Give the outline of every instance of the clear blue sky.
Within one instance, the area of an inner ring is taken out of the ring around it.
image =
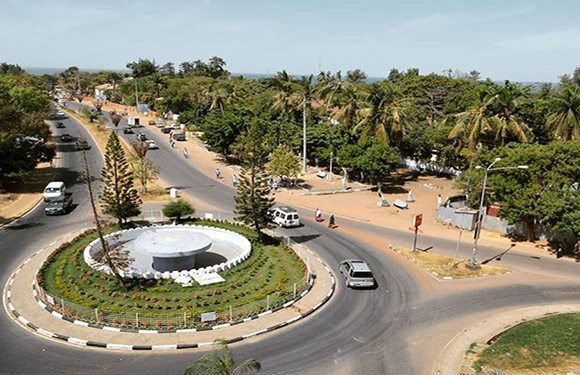
[[[556,81],[560,75],[571,72],[580,62],[580,2],[551,0],[500,1],[492,0],[433,1],[347,0],[326,1],[308,0],[168,0],[162,1],[140,0],[70,0],[0,0],[0,60],[28,67],[66,67],[74,65],[84,68],[124,68],[126,63],[140,57],[153,58],[159,63],[204,59],[216,55],[225,59],[231,72],[272,73],[284,69],[293,74],[317,73],[320,61],[324,71],[363,69],[369,76],[385,77],[391,68],[419,67],[422,73],[437,72],[450,68],[468,71],[474,69],[495,80],[510,79],[516,81]]]

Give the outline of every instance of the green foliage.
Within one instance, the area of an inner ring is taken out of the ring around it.
[[[256,359],[248,359],[238,365],[236,363],[234,359],[231,355],[228,346],[224,340],[216,340],[216,345],[218,346],[219,354],[210,353],[201,356],[191,365],[184,372],[185,375],[193,375],[197,374],[206,375],[232,375],[253,372],[259,372],[261,369],[261,365]]]
[[[140,183],[141,187],[141,194],[147,194],[147,187],[148,183],[157,180],[159,175],[159,168],[157,164],[153,161],[145,157],[132,156],[130,159],[130,163],[133,174],[135,178]]]
[[[141,211],[140,208],[141,201],[134,186],[133,175],[130,169],[123,149],[115,132],[111,132],[106,146],[105,157],[105,165],[101,173],[104,185],[101,197],[101,203],[105,213],[117,218],[120,223],[125,222],[127,218],[139,215]]]
[[[138,61],[130,62],[126,64],[126,67],[132,70],[133,77],[138,78],[149,76],[157,72],[159,67],[156,65],[155,60],[152,60],[139,58]]]
[[[381,182],[385,178],[398,166],[399,158],[397,151],[392,147],[385,145],[378,141],[374,141],[364,145],[347,145],[341,148],[338,153],[338,161],[340,165],[349,169],[351,173],[357,173],[361,175],[361,180],[367,180],[374,184]]]
[[[262,236],[262,230],[271,226],[271,221],[269,210],[273,207],[274,201],[268,197],[268,190],[265,171],[265,166],[268,154],[264,144],[264,133],[260,126],[259,122],[256,118],[253,122],[248,132],[242,139],[240,150],[240,156],[242,163],[242,172],[239,183],[237,195],[234,197],[236,204],[235,212],[237,220],[253,227]]]
[[[269,162],[267,166],[267,171],[270,176],[284,176],[295,179],[300,172],[300,160],[293,152],[289,146],[282,144],[277,147],[269,156]]]
[[[8,75],[21,76],[26,75],[26,71],[16,64],[10,64],[5,62],[1,62],[3,63],[0,63],[0,75]]]
[[[248,238],[252,244],[251,256],[240,265],[220,273],[225,279],[225,283],[208,286],[195,285],[185,288],[169,280],[124,279],[128,290],[122,290],[113,276],[100,273],[92,269],[84,262],[83,251],[88,244],[97,237],[94,229],[80,235],[69,243],[65,243],[49,256],[38,274],[38,283],[53,296],[84,306],[76,308],[77,313],[67,309],[69,314],[77,319],[94,322],[94,308],[98,306],[101,317],[113,313],[125,313],[129,316],[139,313],[139,328],[170,328],[171,319],[162,322],[162,327],[154,322],[155,312],[172,313],[180,322],[185,312],[187,315],[188,327],[202,327],[198,314],[203,312],[218,311],[218,324],[229,322],[229,306],[233,307],[235,312],[234,321],[265,311],[267,307],[266,296],[270,294],[270,308],[280,306],[293,298],[293,284],[297,283],[299,293],[306,287],[305,276],[306,266],[291,249],[269,238],[270,245],[262,245],[256,242],[257,234],[248,228],[233,224],[202,220],[196,220],[185,223],[228,229],[241,234]],[[136,328],[133,319],[127,324],[109,319],[104,323],[118,327]],[[119,230],[119,226],[110,226],[103,229],[105,234]],[[257,295],[264,292],[261,298],[255,299]],[[83,310],[87,316],[82,317]],[[280,280],[285,280],[283,286]]]
[[[477,367],[492,366],[507,370],[540,369],[546,367],[555,367],[568,357],[580,357],[580,340],[578,340],[578,333],[580,329],[580,314],[567,314],[549,317],[524,323],[513,328],[502,334],[497,341],[483,351],[476,362]]]
[[[501,206],[500,215],[513,224],[522,221],[528,226],[528,240],[534,241],[534,223],[547,224],[552,230],[561,232],[570,231],[578,238],[579,231],[577,211],[578,203],[578,191],[574,188],[580,174],[580,141],[570,141],[566,142],[553,142],[547,145],[531,145],[511,144],[505,147],[482,151],[477,155],[474,165],[488,166],[495,157],[503,159],[493,167],[528,165],[528,170],[510,169],[489,173],[488,184],[492,192],[486,195],[488,202],[499,202]],[[471,197],[478,197],[482,188],[476,183],[483,177],[483,172],[473,169],[461,175],[465,182],[471,179]]]
[[[177,220],[181,219],[183,217],[188,216],[196,212],[195,210],[189,202],[180,198],[179,200],[167,203],[163,208],[163,215],[167,217],[174,218]]]
[[[567,85],[552,99],[550,104],[551,108],[547,123],[554,138],[562,140],[580,139],[580,88]]]
[[[0,76],[0,185],[9,178],[23,177],[35,168],[38,163],[52,160],[54,156],[54,148],[46,143],[50,137],[50,129],[44,122],[45,111],[48,106],[48,98],[33,78],[26,76],[22,77],[10,76]]]

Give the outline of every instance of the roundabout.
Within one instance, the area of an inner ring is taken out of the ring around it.
[[[47,294],[35,281],[32,289],[26,281],[54,254],[53,249],[44,249],[37,252],[23,263],[10,278],[5,289],[4,300],[5,307],[20,324],[42,336],[81,346],[104,348],[118,350],[159,350],[182,349],[211,346],[216,339],[222,338],[229,342],[236,342],[282,328],[311,314],[331,298],[335,287],[334,277],[327,266],[309,250],[299,245],[295,249],[312,266],[312,272],[317,274],[316,283],[312,278],[307,288],[294,298],[281,305],[271,305],[269,309],[240,319],[233,318],[228,321],[214,322],[219,324],[208,324],[197,327],[175,325],[171,327],[150,325],[145,324],[147,315],[139,316],[145,322],[136,326],[106,325],[100,324],[103,320],[92,322],[83,321],[65,302]],[[84,232],[71,239],[70,245],[87,236]],[[55,253],[62,251],[61,245]]]

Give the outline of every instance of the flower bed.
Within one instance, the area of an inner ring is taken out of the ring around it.
[[[169,279],[125,279],[128,289],[124,291],[113,276],[94,270],[85,263],[82,250],[98,236],[93,229],[80,235],[69,243],[65,243],[49,256],[37,275],[38,286],[54,299],[53,308],[75,319],[128,328],[162,328],[166,329],[201,326],[200,313],[217,312],[216,324],[238,320],[281,305],[294,298],[294,284],[298,293],[307,287],[306,266],[293,250],[270,239],[264,244],[258,243],[254,232],[246,228],[232,224],[197,220],[187,224],[215,226],[239,233],[247,237],[252,242],[252,252],[249,258],[238,266],[220,273],[226,282],[205,286],[196,285],[184,288]],[[107,234],[118,230],[116,226],[106,227]]]

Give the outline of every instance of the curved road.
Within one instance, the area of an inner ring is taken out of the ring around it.
[[[435,295],[427,292],[416,275],[403,266],[393,257],[340,231],[334,231],[307,221],[304,227],[283,232],[313,249],[337,272],[338,262],[343,259],[360,257],[369,260],[376,272],[380,288],[373,290],[352,290],[344,288],[340,282],[336,294],[326,307],[301,323],[289,326],[275,333],[257,337],[233,346],[235,358],[255,357],[262,362],[264,374],[427,374],[431,371],[434,357],[454,332],[442,332],[448,327],[462,328],[453,325],[503,308],[563,301],[580,300],[578,265],[543,257],[539,259],[511,250],[501,258],[507,266],[524,267],[529,270],[530,279],[554,270],[563,277],[561,282],[517,282],[506,285],[497,282],[492,287],[455,290]],[[0,320],[3,333],[0,337],[0,374],[181,374],[184,368],[199,356],[199,351],[168,353],[136,353],[87,350],[65,345],[34,336],[12,322],[3,309]],[[85,186],[75,182],[82,167],[80,153],[72,151],[69,146],[59,144],[60,174],[74,193],[75,201],[79,205],[70,215],[46,218],[40,206],[9,227],[0,230],[1,257],[0,280],[5,283],[9,275],[28,254],[68,233],[90,225],[88,198]],[[233,190],[209,178],[195,169],[178,153],[168,147],[167,136],[150,127],[142,130],[161,147],[147,154],[162,166],[161,177],[171,185],[181,187],[187,193],[222,212],[231,213]],[[361,232],[379,236],[390,243],[409,244],[411,234],[340,219],[342,223]],[[422,237],[420,242],[441,249],[455,249],[455,242],[442,239]],[[58,131],[89,138],[84,128],[70,118],[65,121],[67,128]],[[102,163],[94,145],[89,152],[93,174],[97,175]],[[498,255],[503,250],[483,247],[480,253],[482,259]],[[311,211],[302,213],[311,217]]]

